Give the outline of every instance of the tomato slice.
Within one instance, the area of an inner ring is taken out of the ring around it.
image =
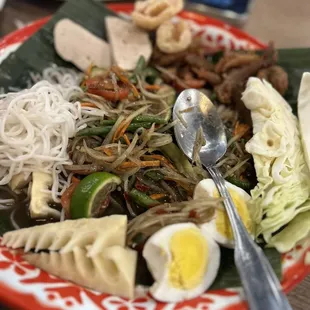
[[[98,77],[89,78],[85,80],[84,80],[83,84],[88,88],[111,90],[114,90],[115,87],[111,79],[109,78],[104,77],[100,76],[96,76]]]
[[[72,183],[70,185],[65,191],[61,197],[61,204],[65,211],[66,217],[67,219],[70,215],[70,206],[72,195],[80,181],[77,179],[73,178],[72,181]]]
[[[84,81],[83,83],[86,87],[88,92],[95,95],[101,96],[107,100],[115,102],[116,101],[122,100],[128,97],[130,90],[128,86],[123,84],[122,82],[117,85],[117,89],[115,89],[116,84],[115,86],[110,78],[103,78],[98,76],[98,77],[91,78]]]
[[[107,100],[115,102],[116,101],[122,100],[127,98],[129,94],[129,89],[124,87],[120,88],[117,91],[100,89],[92,88],[88,88],[88,92],[95,95],[101,96]]]

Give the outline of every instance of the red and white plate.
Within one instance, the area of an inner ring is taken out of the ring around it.
[[[93,310],[97,309],[120,310],[175,310],[179,309],[186,310],[196,309],[201,310],[237,310],[248,309],[240,294],[241,289],[227,289],[208,292],[195,299],[175,304],[157,303],[149,295],[143,294],[134,300],[130,301],[119,297],[98,293],[78,286],[55,277],[30,265],[22,259],[20,251],[12,251],[0,246],[0,302],[7,304],[15,309],[34,310],[52,309]],[[204,44],[213,47],[222,47],[228,49],[246,49],[265,48],[264,44],[245,33],[218,20],[191,12],[184,11],[178,16],[191,22],[194,33],[200,35]],[[310,273],[310,237],[296,246],[294,250],[282,256],[282,268],[283,272],[282,287],[285,292],[289,292]],[[9,53],[17,49],[19,45],[46,23],[49,17],[35,22],[28,26],[11,34],[0,40],[0,62],[7,57]],[[131,12],[133,8],[132,4],[114,4],[109,7],[117,12],[127,14]]]

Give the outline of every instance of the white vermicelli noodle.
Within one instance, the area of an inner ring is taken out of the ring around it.
[[[63,95],[64,99],[69,100],[75,96],[81,94],[83,91],[78,86],[82,80],[83,76],[83,73],[75,71],[75,70],[57,66],[53,65],[43,70],[42,74],[30,72],[30,76],[33,82],[33,83],[37,83],[43,80],[47,81],[51,84],[55,85],[55,86]]]
[[[42,79],[40,80],[46,80],[52,84],[56,84],[60,85],[65,88],[68,88],[72,86],[79,85],[83,77],[83,73],[75,71],[76,70],[60,67],[58,67],[54,65],[52,66],[47,68],[43,70],[42,75]]]
[[[55,83],[60,82],[58,85],[45,81],[39,82],[29,89],[16,93],[10,93],[0,97],[0,185],[8,184],[13,176],[21,172],[33,172],[39,170],[53,174],[52,196],[54,201],[59,201],[58,197],[60,193],[67,184],[60,180],[60,174],[63,170],[62,165],[71,165],[71,161],[67,153],[67,149],[69,138],[74,137],[76,133],[76,121],[81,118],[82,113],[79,102],[72,103],[70,101],[74,95],[81,91],[73,78],[68,75],[58,76],[54,69]],[[44,74],[53,76],[51,70]]]

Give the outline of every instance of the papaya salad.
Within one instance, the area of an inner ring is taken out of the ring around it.
[[[175,101],[176,91],[171,87],[163,83],[158,74],[152,67],[146,67],[144,59],[140,58],[136,68],[131,76],[114,65],[109,72],[96,68],[90,68],[89,74],[85,76],[81,86],[87,92],[80,98],[82,109],[102,111],[105,115],[104,119],[97,120],[92,117],[86,117],[82,129],[77,132],[77,136],[71,140],[68,148],[73,164],[64,168],[74,174],[88,175],[96,171],[105,171],[113,173],[121,177],[124,185],[119,195],[124,197],[130,215],[135,216],[150,207],[163,203],[182,201],[192,198],[195,185],[202,179],[207,177],[206,171],[199,165],[192,164],[179,149],[173,138],[173,127],[175,122],[170,121],[172,107]],[[250,156],[245,154],[244,149],[245,140],[235,143],[243,137],[250,128],[232,119],[233,131],[229,143],[232,151],[218,164],[225,176],[243,184],[246,189],[251,188],[245,173]],[[106,206],[111,202],[107,192]],[[99,206],[91,206],[96,210]]]

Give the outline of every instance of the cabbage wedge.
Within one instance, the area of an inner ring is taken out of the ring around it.
[[[269,242],[269,246],[273,246],[281,253],[287,252],[293,249],[297,242],[304,239],[308,237],[310,233],[310,210],[299,214],[280,232],[271,238]],[[310,205],[310,201],[308,199],[304,204]]]
[[[243,94],[242,99],[246,107],[250,110],[253,123],[253,137],[246,145],[246,150],[253,156],[258,183],[256,187],[251,191],[252,201],[256,206],[255,210],[254,219],[257,225],[256,230],[256,236],[261,235],[268,244],[273,236],[285,225],[289,223],[297,214],[310,210],[310,204],[303,204],[308,199],[310,192],[310,174],[303,153],[299,128],[298,120],[293,114],[290,106],[284,99],[268,82],[255,78],[249,78],[246,89]]]
[[[310,168],[310,123],[309,119],[310,111],[310,72],[305,72],[302,76],[298,97],[298,116],[300,125],[300,129],[305,157],[309,170]]]

